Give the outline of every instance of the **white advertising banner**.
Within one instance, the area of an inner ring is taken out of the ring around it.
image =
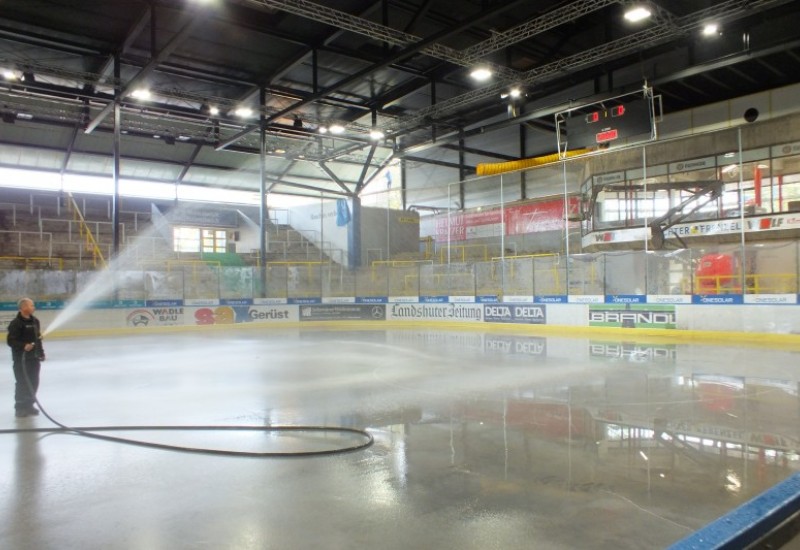
[[[735,218],[676,224],[665,231],[665,239],[678,237],[682,239],[696,237],[733,234],[737,234],[743,231],[747,233],[800,229],[800,213],[787,213],[781,214],[750,217],[743,219]],[[643,240],[645,235],[644,228],[634,228],[593,232],[582,237],[582,245],[586,247],[603,243],[629,243]]]
[[[457,303],[425,304],[415,303],[387,303],[386,314],[387,320],[408,321],[440,321],[473,322],[483,320],[483,304]]]

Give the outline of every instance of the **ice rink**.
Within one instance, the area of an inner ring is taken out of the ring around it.
[[[417,329],[367,330],[282,329],[250,327],[236,331],[217,330],[48,340],[39,399],[48,413],[68,426],[213,425],[325,425],[365,429],[375,438],[372,447],[350,453],[300,458],[237,458],[164,451],[95,440],[63,433],[3,433],[0,438],[2,549],[172,549],[425,548],[492,549],[659,548],[667,546],[799,470],[800,410],[797,351],[678,343],[673,341],[621,342],[512,333]],[[122,431],[116,434],[171,444],[281,453],[352,446],[357,436],[335,433]],[[0,418],[1,429],[53,427],[45,417],[15,419],[13,412],[13,376],[7,351],[5,374],[0,380],[7,411]]]

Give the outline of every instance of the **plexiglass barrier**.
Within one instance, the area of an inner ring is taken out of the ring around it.
[[[236,252],[255,265],[239,266],[192,260],[181,252],[176,260],[157,258],[152,238],[126,262],[116,265],[108,296],[118,300],[228,300],[266,298],[286,300],[314,298],[456,296],[513,300],[539,296],[678,295],[738,294],[745,295],[794,295],[797,304],[799,264],[797,235],[800,228],[800,132],[787,121],[794,116],[673,140],[610,148],[521,171],[459,181],[447,180],[453,173],[437,165],[392,163],[373,176],[356,198],[308,197],[307,203],[290,207],[271,206],[263,258],[259,246],[259,226],[251,220],[237,230]],[[93,271],[0,270],[4,301],[28,294],[43,299],[66,299],[94,283]]]
[[[186,266],[168,271],[149,270],[113,272],[113,284],[101,299],[136,300],[231,300],[260,298],[293,299],[298,298],[458,296],[463,297],[492,296],[502,299],[537,296],[742,294],[751,295],[798,294],[798,263],[800,259],[800,243],[762,243],[745,246],[723,245],[694,250],[660,251],[635,251],[563,255],[551,254],[473,262],[444,263],[432,262],[404,262],[393,265],[382,264],[350,270],[341,266],[316,264],[268,266],[265,292],[261,293],[259,267]],[[87,271],[0,270],[0,301],[14,301],[26,294],[40,300],[67,300],[95,283],[99,272]]]

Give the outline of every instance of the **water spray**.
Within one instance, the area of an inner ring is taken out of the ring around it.
[[[29,428],[0,430],[0,434],[39,433],[64,433],[108,441],[164,450],[225,456],[268,458],[273,457],[307,457],[352,452],[368,448],[374,441],[372,435],[364,430],[333,426],[272,426],[224,425],[200,426],[192,425],[178,426],[168,425],[146,426],[114,426],[70,427],[60,422],[48,413],[34,394],[34,399],[41,413],[58,428]],[[163,444],[106,435],[96,432],[121,431],[147,431],[258,431],[266,433],[285,432],[318,432],[357,435],[363,440],[356,444],[326,450],[290,452],[250,452],[212,449]],[[116,291],[116,275],[127,270],[141,270],[140,262],[144,243],[148,242],[146,237],[159,235],[168,237],[170,232],[168,219],[157,210],[152,217],[153,226],[110,262],[107,269],[97,272],[93,278],[85,284],[85,289],[72,298],[38,338],[44,338],[87,309],[98,299],[113,295]],[[28,388],[32,390],[25,363],[25,354],[23,354],[23,372]]]

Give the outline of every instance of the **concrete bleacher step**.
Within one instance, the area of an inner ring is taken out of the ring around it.
[[[72,209],[66,206],[66,198],[59,204],[59,196],[33,194],[30,202],[22,201],[13,203],[0,201],[0,256],[26,256],[30,258],[52,258],[64,262],[65,268],[90,269],[94,267],[91,250]],[[132,261],[150,262],[179,257],[172,249],[171,241],[152,236],[151,212],[143,210],[128,211],[123,208],[119,213],[120,253],[131,250]],[[78,206],[104,258],[108,259],[113,247],[114,233],[109,200],[88,197],[77,200]],[[299,233],[288,227],[273,226],[271,239],[275,242],[279,233],[285,242],[278,250],[273,250],[276,259],[287,257],[299,260],[318,259],[319,251]],[[242,265],[258,265],[258,258],[241,255]],[[140,236],[150,240],[143,244],[137,240]]]

